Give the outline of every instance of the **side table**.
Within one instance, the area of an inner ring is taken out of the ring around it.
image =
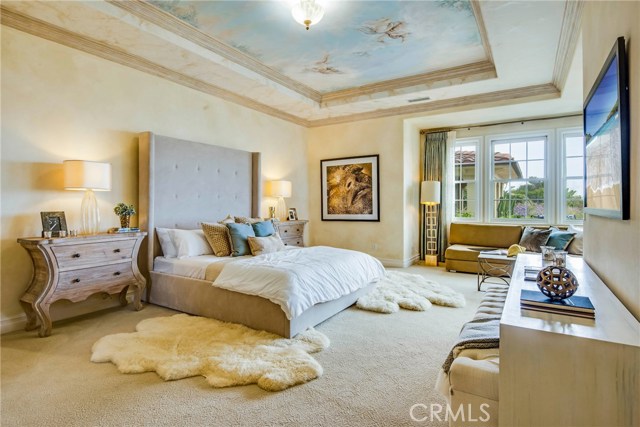
[[[505,284],[509,285],[516,259],[515,257],[509,257],[505,255],[494,254],[486,252],[480,252],[477,259],[478,260],[477,279],[477,290],[481,291],[481,286],[488,278],[496,278],[502,280]]]

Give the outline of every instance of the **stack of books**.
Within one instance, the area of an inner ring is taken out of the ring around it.
[[[537,277],[538,273],[542,270],[542,267],[536,266],[525,266],[524,269],[524,280],[531,281],[537,281]]]
[[[125,228],[119,228],[115,227],[108,230],[108,233],[114,234],[117,233],[129,233],[138,232],[141,230],[137,227]]]
[[[521,308],[524,309],[542,312],[580,317],[584,318],[595,319],[595,309],[588,297],[576,296],[561,300],[552,300],[540,292],[527,290],[521,290]]]

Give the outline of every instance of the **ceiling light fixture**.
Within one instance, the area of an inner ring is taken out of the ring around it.
[[[292,8],[292,16],[297,22],[305,26],[308,31],[310,26],[318,23],[324,15],[324,8],[318,0],[296,0]]]

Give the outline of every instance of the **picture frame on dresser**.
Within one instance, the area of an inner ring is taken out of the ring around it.
[[[60,231],[68,232],[66,221],[65,213],[62,211],[52,211],[50,212],[40,212],[42,224],[42,233],[41,237],[44,237],[44,232],[50,230],[52,237],[60,237]]]
[[[297,209],[295,208],[289,208],[288,211],[288,220],[290,221],[294,221],[298,220]]]
[[[321,160],[321,221],[380,221],[380,202],[379,155],[358,156]]]

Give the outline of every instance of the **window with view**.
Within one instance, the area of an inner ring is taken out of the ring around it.
[[[525,138],[496,140],[492,140],[490,146],[493,154],[491,164],[491,177],[490,181],[492,196],[492,219],[497,220],[513,220],[542,221],[548,217],[546,202],[546,177],[545,168],[547,137],[543,136]]]
[[[454,152],[454,176],[455,198],[455,218],[462,220],[477,220],[479,216],[479,206],[480,204],[478,186],[478,166],[477,166],[479,143],[478,139],[470,140],[458,140],[455,145]]]
[[[565,222],[582,222],[584,219],[583,207],[584,209],[584,144],[582,132],[562,132],[563,158],[563,182],[562,210],[561,215]]]

